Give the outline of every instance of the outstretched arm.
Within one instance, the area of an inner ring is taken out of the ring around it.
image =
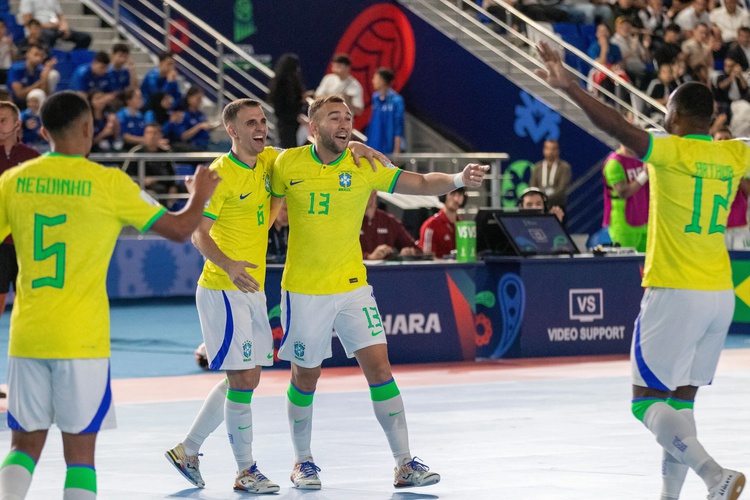
[[[489,165],[468,164],[461,173],[452,175],[443,173],[431,173],[423,175],[405,171],[400,174],[395,187],[394,192],[402,194],[421,195],[438,195],[445,194],[463,186],[474,188],[481,186],[485,174],[489,169]]]
[[[647,154],[650,146],[650,137],[648,133],[626,121],[624,117],[612,107],[602,103],[581,88],[564,67],[557,51],[553,49],[545,42],[540,42],[536,48],[548,71],[536,71],[537,75],[544,79],[551,86],[564,91],[584,112],[597,127],[635,152],[641,159]]]

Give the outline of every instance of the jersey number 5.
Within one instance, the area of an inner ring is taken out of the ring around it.
[[[714,195],[710,224],[708,230],[708,234],[721,233],[725,233],[725,226],[717,223],[719,209],[722,208],[727,212],[729,209],[729,202],[732,192],[732,178],[722,180],[727,183],[727,196]],[[685,232],[701,234],[702,230],[700,223],[702,200],[703,178],[694,176],[695,182],[695,188],[693,200],[693,210],[691,223],[685,227]]]
[[[53,217],[49,217],[35,213],[34,226],[34,261],[43,261],[55,256],[55,276],[38,278],[32,281],[32,289],[48,286],[61,289],[64,283],[66,248],[65,243],[57,242],[45,248],[43,243],[44,231],[44,226],[56,226],[66,222],[66,215],[64,214]]]

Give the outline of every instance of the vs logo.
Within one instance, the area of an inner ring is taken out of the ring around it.
[[[569,316],[570,320],[577,320],[584,323],[592,322],[598,319],[603,319],[603,289],[569,289]]]

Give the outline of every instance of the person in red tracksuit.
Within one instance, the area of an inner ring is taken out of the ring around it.
[[[425,221],[420,230],[420,239],[419,243],[420,247],[425,254],[432,253],[437,259],[450,254],[456,248],[455,233],[455,223],[460,220],[457,211],[465,205],[466,199],[464,188],[459,188],[445,195],[444,204],[443,208],[436,214]]]

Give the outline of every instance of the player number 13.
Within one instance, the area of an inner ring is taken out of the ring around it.
[[[316,195],[316,193],[309,193],[310,199],[310,205],[309,209],[308,214],[312,214],[327,215],[329,211],[330,193],[319,193]],[[317,212],[315,211],[316,207],[316,196],[318,198],[317,202],[317,206],[323,209],[319,208]]]

